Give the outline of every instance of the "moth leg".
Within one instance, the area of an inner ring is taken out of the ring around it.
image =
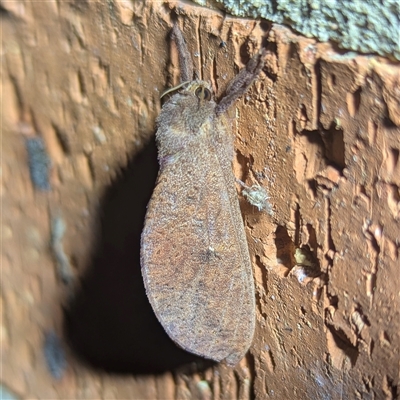
[[[217,116],[227,111],[232,104],[247,91],[250,86],[257,77],[261,71],[264,66],[264,59],[267,52],[265,49],[261,49],[257,54],[253,56],[247,64],[230,83],[226,91],[225,96],[221,100],[217,106],[216,110]]]
[[[172,29],[171,37],[175,42],[178,51],[180,68],[181,74],[181,82],[193,81],[193,63],[189,52],[181,31],[177,23],[175,23]]]

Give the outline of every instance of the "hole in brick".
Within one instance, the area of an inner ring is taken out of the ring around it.
[[[69,138],[66,132],[59,128],[57,125],[53,124],[53,128],[58,142],[60,147],[65,155],[69,155],[71,152],[71,148]]]
[[[301,129],[305,129],[306,126],[309,119],[308,118],[306,108],[303,104],[299,108],[297,116],[299,120],[301,128]]]
[[[392,148],[388,150],[387,165],[387,169],[389,174],[393,174],[393,173],[397,166],[399,162],[399,149]]]
[[[306,227],[308,235],[308,242],[312,250],[314,256],[317,260],[317,250],[318,246],[317,235],[315,229],[310,223],[306,224]]]
[[[342,129],[338,129],[335,123],[332,123],[329,130],[325,131],[322,131],[321,135],[325,148],[325,156],[329,163],[333,164],[338,170],[342,173],[345,166],[345,152],[344,135]]]
[[[288,129],[289,137],[293,137],[299,133],[296,128],[296,122],[294,120],[290,120],[288,124]]]
[[[299,68],[299,75],[302,77],[306,77],[307,75],[305,68],[302,64]]]
[[[294,264],[294,256],[295,247],[293,242],[288,233],[286,228],[282,226],[278,226],[275,232],[275,236],[276,256],[278,263],[283,264],[289,271]]]
[[[356,114],[358,112],[361,100],[361,88],[359,88],[353,93],[348,92],[346,96],[346,99],[348,111],[351,117],[354,117]]]
[[[372,119],[368,120],[368,130],[367,128],[368,136],[368,140],[370,145],[371,145],[375,144],[376,140],[377,132],[377,125]]]
[[[334,91],[334,87],[336,86],[336,78],[335,74],[329,74],[327,78],[327,82],[328,86],[331,91]]]
[[[347,367],[342,363],[346,363],[346,357],[353,367],[356,362],[359,355],[359,352],[357,347],[353,345],[351,341],[346,334],[341,328],[328,324],[326,324],[327,330],[327,345],[329,354],[332,359],[332,363],[336,368],[341,369]]]

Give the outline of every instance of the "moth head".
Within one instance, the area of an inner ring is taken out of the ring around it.
[[[195,91],[195,95],[201,100],[210,101],[212,97],[211,92],[208,88],[201,86],[199,86]]]
[[[208,102],[212,100],[213,96],[212,88],[209,82],[203,81],[194,81],[190,83],[186,89],[186,91],[194,94],[200,101],[201,102]]]
[[[182,93],[187,94],[193,94],[202,102],[210,102],[213,98],[213,93],[211,85],[209,82],[198,80],[194,81],[190,81],[184,82],[163,92],[160,98],[166,95],[179,89],[183,88]]]

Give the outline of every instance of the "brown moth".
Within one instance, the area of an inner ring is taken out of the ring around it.
[[[228,365],[234,365],[241,360],[251,345],[255,327],[255,295],[251,263],[232,170],[232,161],[234,156],[233,137],[230,121],[225,114],[228,109],[249,87],[260,72],[264,64],[264,50],[256,54],[231,82],[224,96],[219,103],[214,102],[211,83],[200,80],[193,80],[193,65],[180,29],[175,25],[172,31],[172,36],[178,48],[182,82],[188,82],[164,104],[157,120],[158,129],[156,133],[160,169],[155,188],[148,206],[141,242],[141,261],[142,273],[148,298],[158,319],[172,340],[185,350],[215,361],[225,360]]]

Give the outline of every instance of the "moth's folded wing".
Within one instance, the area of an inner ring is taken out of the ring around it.
[[[241,359],[250,346],[253,337],[255,321],[254,286],[249,255],[235,187],[233,174],[227,178],[216,160],[214,168],[203,170],[194,167],[192,162],[184,160],[168,169],[168,180],[161,174],[149,205],[142,237],[142,247],[141,252],[142,272],[149,300],[159,320],[168,334],[179,346],[195,354],[218,361],[226,359],[229,364],[233,365]],[[180,182],[177,186],[170,182]]]

